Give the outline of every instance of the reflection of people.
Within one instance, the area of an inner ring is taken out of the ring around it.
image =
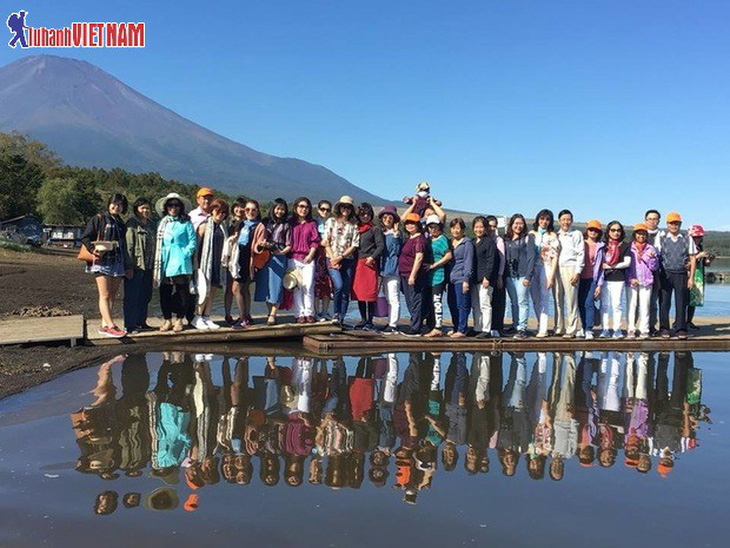
[[[20,42],[21,48],[29,48],[25,36],[24,29],[28,28],[25,24],[25,16],[28,13],[22,10],[17,13],[13,13],[8,17],[7,24],[8,28],[16,35],[8,42],[9,46],[15,48],[17,43]]]
[[[114,491],[109,490],[101,493],[96,497],[94,508],[94,513],[97,515],[110,515],[118,508],[118,493]]]

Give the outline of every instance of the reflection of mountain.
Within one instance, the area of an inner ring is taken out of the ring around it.
[[[180,116],[137,92],[102,70],[84,61],[45,55],[24,58],[0,69],[0,131],[18,130],[46,143],[71,165],[123,168],[133,172],[154,172],[186,182],[211,185],[234,194],[243,193],[259,198],[272,199],[278,196],[290,199],[303,195],[316,199],[337,197],[347,193],[356,199],[382,203],[386,201],[356,186],[324,167],[293,158],[282,158],[265,154],[225,138]]]
[[[288,367],[269,358],[263,371],[250,369],[251,358],[207,361],[205,357],[170,356],[151,377],[144,356],[132,356],[122,365],[102,366],[93,392],[97,403],[71,416],[81,453],[76,469],[111,479],[122,473],[135,476],[151,466],[151,473],[169,483],[186,477],[188,483],[200,487],[224,481],[243,484],[253,481],[254,464],[260,468],[259,481],[270,486],[278,484],[360,488],[366,482],[379,486],[393,484],[401,490],[405,502],[415,502],[420,491],[460,465],[472,474],[500,471],[507,476],[525,473],[533,480],[559,480],[577,464],[610,468],[620,461],[640,472],[671,473],[676,454],[696,447],[698,421],[706,419],[707,410],[701,403],[701,371],[694,368],[691,353],[643,353],[606,353],[514,355],[453,353],[443,360],[438,355],[418,353],[360,358],[356,367],[348,371],[344,362],[294,358]]]

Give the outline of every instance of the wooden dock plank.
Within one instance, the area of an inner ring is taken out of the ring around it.
[[[73,315],[71,316],[47,317],[6,317],[0,320],[0,345],[34,344],[56,342],[67,342],[73,346],[84,338],[84,315]]]

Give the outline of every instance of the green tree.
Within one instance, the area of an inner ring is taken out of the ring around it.
[[[77,225],[85,222],[85,216],[80,210],[80,204],[84,199],[81,185],[73,178],[56,178],[44,181],[38,192],[37,200],[38,204],[37,209],[46,224],[68,224]]]
[[[36,196],[44,178],[41,168],[37,165],[28,161],[21,154],[11,154],[4,152],[0,152],[0,219],[10,218],[35,212],[36,202]]]

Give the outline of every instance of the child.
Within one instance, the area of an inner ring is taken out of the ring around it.
[[[426,211],[430,206],[433,201],[438,207],[442,205],[441,201],[433,199],[432,201],[430,198],[430,184],[427,182],[421,182],[416,186],[417,194],[411,198],[404,195],[403,202],[411,206],[408,212],[413,212],[418,214],[420,218],[424,217]]]

